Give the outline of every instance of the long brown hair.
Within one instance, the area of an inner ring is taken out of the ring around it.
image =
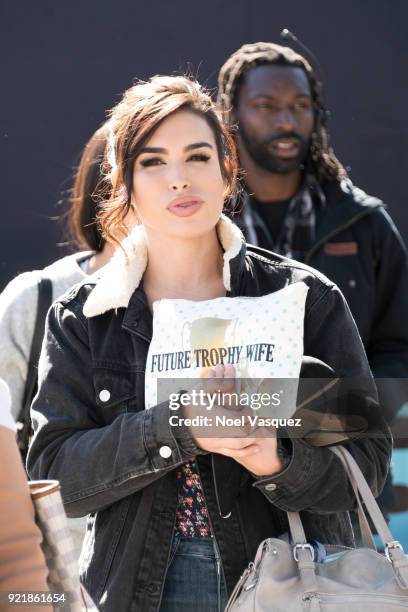
[[[207,122],[214,133],[221,171],[227,185],[226,200],[232,197],[236,184],[238,166],[235,144],[228,130],[224,125],[209,94],[195,81],[183,76],[156,76],[145,82],[139,82],[126,91],[121,101],[111,111],[110,125],[111,131],[107,152],[109,170],[110,196],[102,202],[98,218],[104,238],[110,242],[118,244],[120,235],[128,235],[124,220],[131,208],[132,179],[134,162],[139,152],[163,120],[173,113],[182,109],[187,109],[203,117]]]
[[[69,209],[67,215],[67,228],[71,243],[79,249],[102,251],[105,241],[102,236],[97,222],[98,206],[103,193],[106,197],[106,187],[103,181],[103,174],[104,160],[109,130],[105,122],[92,136],[84,147],[75,175],[74,183],[69,200]]]

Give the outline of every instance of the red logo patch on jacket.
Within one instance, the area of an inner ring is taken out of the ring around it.
[[[324,245],[324,251],[327,255],[336,256],[356,255],[358,252],[358,245],[356,241],[352,241],[348,242],[329,242]]]

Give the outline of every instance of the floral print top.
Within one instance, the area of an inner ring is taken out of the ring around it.
[[[191,462],[181,465],[177,471],[178,487],[178,506],[176,516],[175,531],[183,537],[212,537],[207,508],[205,503],[202,486],[195,462]]]

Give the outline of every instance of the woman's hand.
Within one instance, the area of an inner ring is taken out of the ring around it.
[[[253,431],[247,418],[244,425],[233,425],[225,427],[223,431],[228,432],[229,436],[208,437],[209,433],[200,428],[190,427],[191,434],[197,446],[209,452],[222,454],[234,459],[255,475],[264,476],[271,475],[282,470],[283,466],[277,452],[277,445],[276,432],[258,427]],[[205,393],[236,393],[235,380],[235,367],[230,365],[217,365],[210,373],[204,384]],[[211,417],[226,415],[229,418],[239,418],[253,413],[250,409],[237,406],[231,406],[215,405],[211,412]],[[193,411],[193,407],[188,407],[183,411],[189,417],[197,416],[197,411]]]
[[[208,412],[206,404],[198,406],[194,405],[183,406],[183,416],[189,420],[197,416],[211,419],[211,425],[201,426],[189,426],[190,432],[196,445],[205,451],[223,454],[231,457],[234,452],[234,458],[243,458],[258,450],[253,446],[254,438],[247,437],[251,429],[249,422],[244,425],[234,425],[216,426],[216,417],[235,418],[251,414],[247,408],[242,409],[234,403],[227,406],[220,404],[214,404]],[[204,380],[201,388],[207,395],[236,393],[235,382],[235,368],[231,366],[217,365],[209,374],[208,378]]]
[[[270,476],[283,470],[283,464],[277,452],[277,440],[276,436],[272,437],[269,430],[260,436],[255,438],[256,441],[251,445],[256,451],[241,457],[230,455],[238,462],[246,468],[250,472],[257,476]]]

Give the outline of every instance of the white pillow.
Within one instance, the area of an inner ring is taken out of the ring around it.
[[[170,394],[186,389],[186,379],[196,379],[191,388],[196,387],[197,380],[207,377],[209,371],[218,363],[231,364],[235,366],[238,382],[239,392],[254,392],[260,389],[263,379],[281,379],[274,390],[282,394],[280,408],[273,413],[288,416],[293,413],[296,401],[297,385],[303,352],[304,311],[308,287],[300,281],[274,293],[259,297],[218,298],[206,301],[196,301],[167,299],[156,301],[153,306],[153,335],[147,358],[145,386],[145,405],[147,409],[169,399]],[[292,385],[284,386],[290,378]]]

